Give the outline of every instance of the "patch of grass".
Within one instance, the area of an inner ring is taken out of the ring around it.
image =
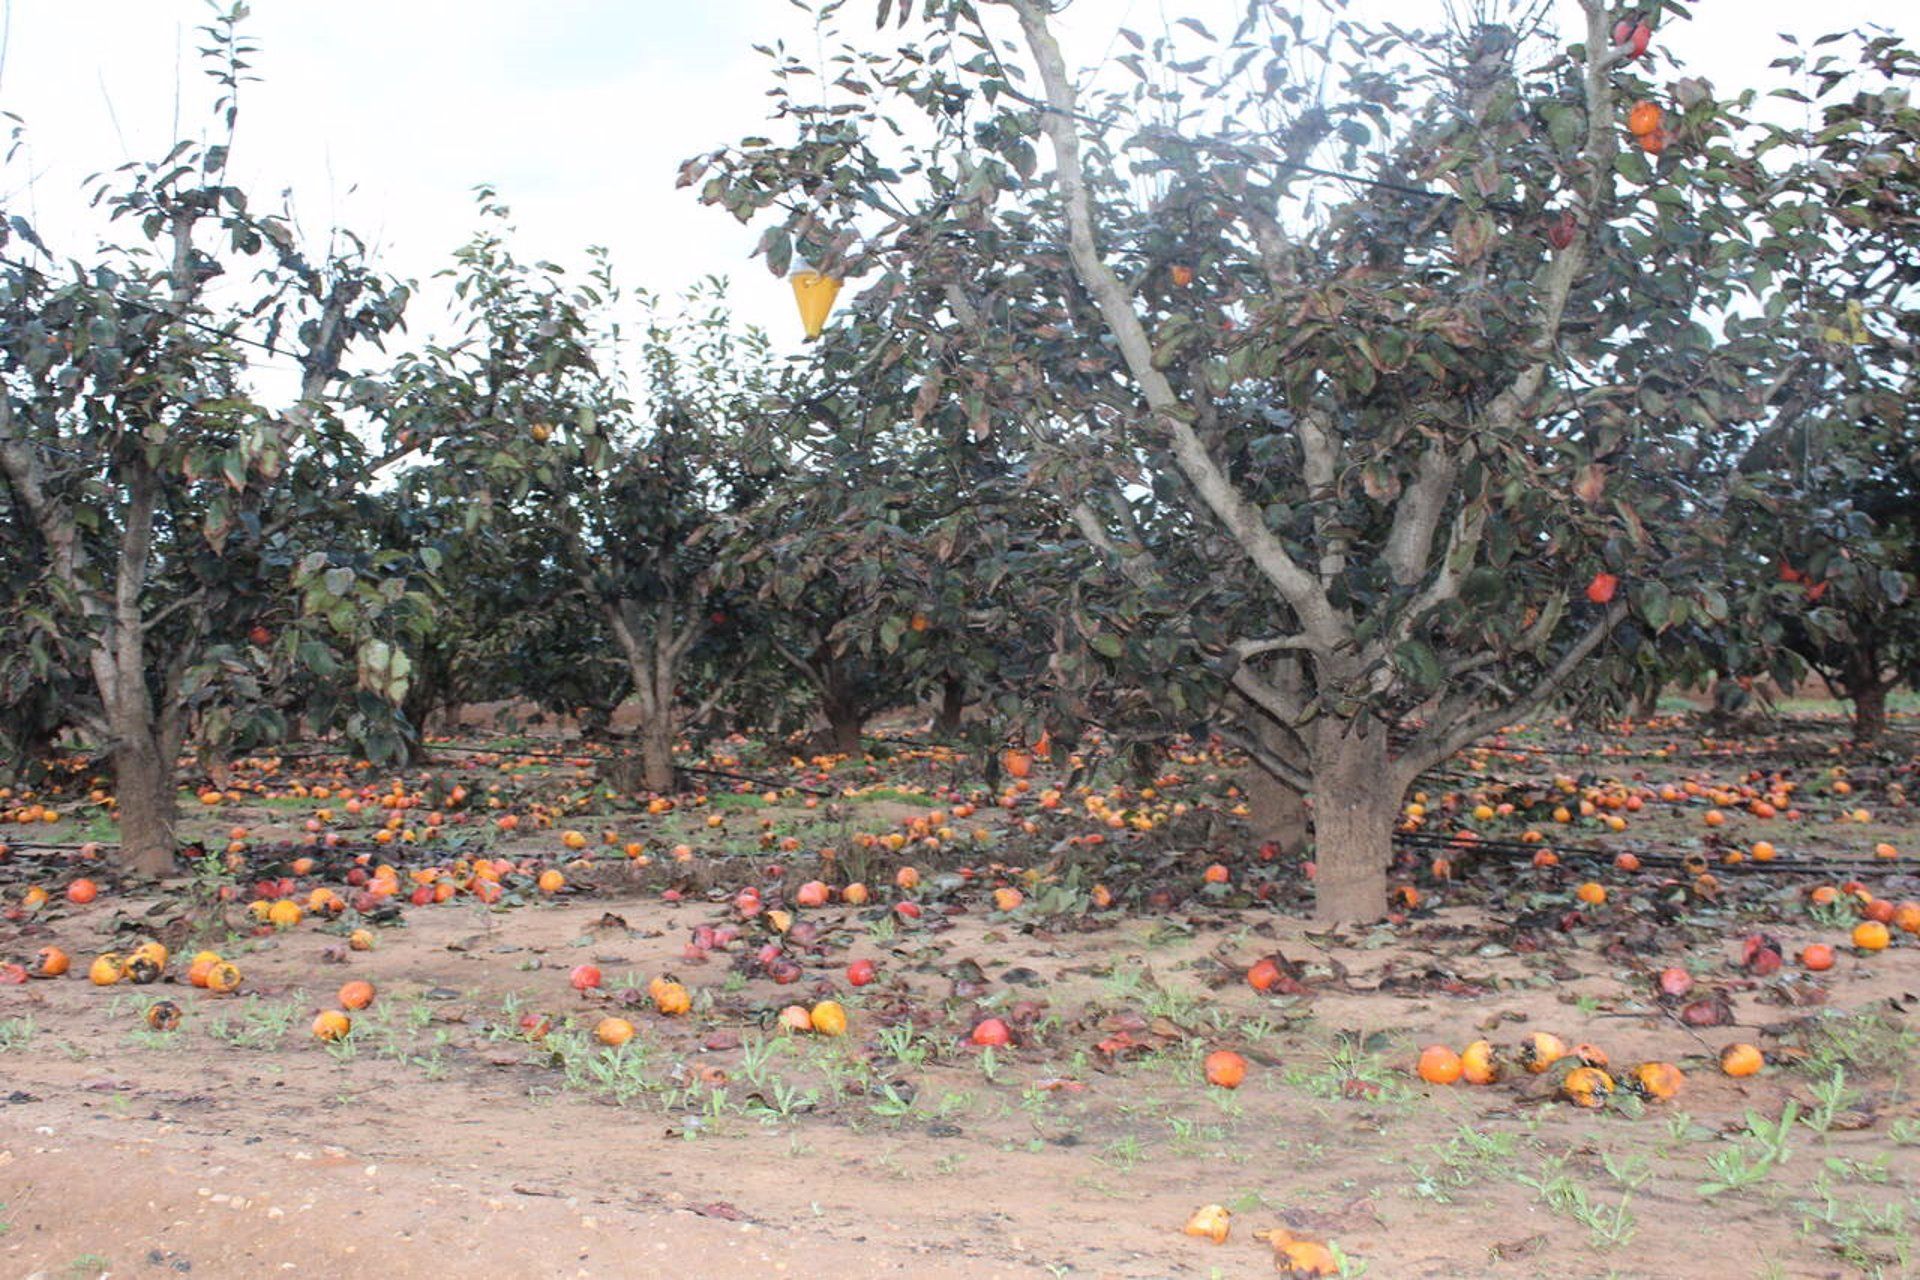
[[[1540,1201],[1552,1211],[1563,1214],[1588,1229],[1590,1242],[1596,1250],[1605,1251],[1630,1243],[1638,1231],[1637,1219],[1630,1209],[1631,1194],[1623,1195],[1616,1204],[1593,1197],[1567,1170],[1567,1156],[1561,1155],[1547,1159],[1535,1175],[1515,1174],[1515,1181],[1535,1191]]]
[[[305,1009],[304,998],[290,997],[282,1001],[254,1001],[240,1007],[235,1015],[223,1014],[217,1016],[207,1022],[207,1032],[213,1038],[240,1048],[265,1050],[277,1047],[300,1019]]]
[[[1779,1118],[1770,1120],[1750,1110],[1747,1114],[1747,1130],[1733,1144],[1710,1155],[1706,1160],[1711,1177],[1697,1188],[1700,1195],[1710,1198],[1727,1192],[1741,1190],[1762,1182],[1778,1166],[1788,1159],[1790,1151],[1789,1137],[1803,1114],[1797,1101],[1788,1100]]]
[[[23,1050],[29,1046],[37,1033],[37,1024],[31,1015],[0,1021],[0,1052]]]

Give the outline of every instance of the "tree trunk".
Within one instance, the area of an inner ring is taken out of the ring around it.
[[[860,755],[862,750],[862,731],[867,716],[854,699],[829,695],[823,700],[822,709],[828,724],[828,735],[833,753],[854,756]]]
[[[948,740],[957,737],[962,727],[962,718],[966,700],[964,683],[950,675],[942,680],[942,694],[934,725],[935,737]]]
[[[1385,727],[1378,724],[1357,725],[1325,716],[1318,727],[1311,747],[1314,790],[1315,917],[1321,923],[1365,922],[1382,918],[1386,909],[1392,833],[1400,809],[1402,788],[1389,762]]]
[[[1637,721],[1643,722],[1653,719],[1657,716],[1659,703],[1663,690],[1661,686],[1656,685],[1641,694],[1636,703],[1633,714]]]
[[[120,864],[124,870],[140,876],[163,877],[175,871],[177,793],[174,784],[174,760],[163,757],[153,734],[122,735],[112,754],[120,834]]]
[[[1877,741],[1885,731],[1888,722],[1887,701],[1888,687],[1877,679],[1870,678],[1849,690],[1854,707],[1853,726],[1853,741],[1859,745],[1868,745]]]
[[[1309,819],[1305,798],[1293,787],[1256,768],[1248,777],[1246,787],[1250,820],[1255,834],[1262,842],[1277,845],[1283,855],[1294,856],[1305,851],[1309,843]]]
[[[1256,765],[1250,774],[1246,788],[1250,820],[1257,838],[1277,845],[1284,856],[1297,856],[1309,846],[1309,816],[1305,798],[1299,790]],[[1262,746],[1277,755],[1285,755],[1284,731],[1256,710],[1251,720]]]
[[[674,730],[670,713],[658,712],[647,717],[640,727],[642,775],[642,783],[647,790],[662,793],[669,793],[675,790],[675,774],[673,762]]]

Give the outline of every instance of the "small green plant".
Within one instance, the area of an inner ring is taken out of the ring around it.
[[[0,1052],[5,1052],[25,1049],[32,1041],[37,1031],[35,1020],[30,1015],[0,1021]]]
[[[1710,1197],[1752,1186],[1764,1180],[1773,1169],[1787,1160],[1790,1150],[1788,1139],[1801,1114],[1799,1103],[1789,1100],[1778,1119],[1769,1120],[1751,1111],[1747,1112],[1747,1131],[1735,1144],[1709,1156],[1707,1161],[1710,1178],[1697,1188],[1700,1195]]]

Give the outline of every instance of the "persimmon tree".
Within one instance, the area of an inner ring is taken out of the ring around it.
[[[1764,376],[1777,387],[1773,414],[1740,456],[1728,487],[1737,563],[1745,570],[1741,628],[1752,663],[1771,663],[1784,684],[1808,667],[1854,706],[1854,739],[1869,744],[1885,731],[1887,695],[1898,683],[1920,678],[1920,416],[1914,352],[1920,337],[1920,223],[1912,216],[1920,191],[1920,113],[1910,95],[1920,75],[1920,54],[1887,36],[1853,37],[1836,49],[1837,38],[1782,59],[1795,84],[1781,93],[1809,107],[1809,119],[1773,127],[1763,150],[1784,159],[1755,256],[1777,279],[1771,312],[1780,338]]]
[[[758,585],[762,641],[815,690],[836,751],[856,750],[861,723],[878,709],[910,702],[932,702],[936,733],[957,741],[966,705],[987,704],[984,721],[1004,730],[1023,717],[1052,647],[1051,623],[1069,568],[1055,552],[1063,513],[1016,478],[1013,460],[973,431],[978,420],[959,398],[927,394],[940,386],[939,355],[924,342],[885,332],[865,316],[827,336],[812,361],[790,371],[780,386],[788,477],[756,512],[754,548],[736,564],[743,581]]]
[[[197,706],[231,707],[248,686],[234,676],[258,665],[252,638],[269,602],[299,598],[299,566],[321,551],[303,540],[314,517],[363,484],[373,463],[339,416],[345,366],[354,348],[376,342],[399,323],[408,292],[377,275],[354,238],[341,232],[319,253],[302,246],[289,211],[263,212],[228,177],[240,89],[252,47],[236,28],[242,5],[207,27],[209,72],[218,84],[217,142],[183,142],[158,161],[129,164],[98,182],[94,203],[133,233],[125,243],[63,260],[42,229],[15,214],[0,226],[0,482],[17,543],[11,606],[23,621],[2,639],[9,671],[78,673],[65,714],[105,753],[115,781],[123,866],[136,873],[164,874],[174,862],[175,765]],[[292,367],[296,381],[279,403],[257,393],[248,363],[264,357]],[[275,632],[295,658],[334,661],[331,637]],[[336,579],[322,590],[331,606],[353,585]]]
[[[576,283],[556,263],[523,261],[513,250],[507,211],[489,190],[481,195],[485,226],[459,253],[451,275],[466,318],[463,338],[409,355],[394,372],[390,399],[379,410],[392,439],[427,449],[436,484],[466,501],[463,519],[476,536],[535,539],[542,549],[540,564],[566,583],[566,598],[528,608],[570,608],[583,601],[595,629],[572,638],[623,658],[640,714],[640,780],[650,791],[672,790],[676,724],[692,710],[679,705],[690,662],[711,624],[719,567],[741,548],[746,513],[772,483],[776,461],[765,446],[771,360],[763,334],[736,325],[717,283],[698,288],[676,314],[649,296],[638,297],[640,326],[631,346],[621,323],[627,303],[602,253]],[[708,698],[725,696],[721,681]]]
[[[1069,508],[1077,534],[1134,593],[1102,643],[1127,655],[1159,650],[1189,705],[1201,691],[1265,771],[1313,798],[1318,914],[1329,921],[1374,918],[1384,909],[1393,825],[1413,779],[1467,745],[1562,698],[1626,688],[1645,638],[1695,617],[1727,616],[1687,520],[1703,436],[1758,413],[1718,336],[1696,318],[1741,290],[1748,195],[1761,181],[1736,139],[1737,107],[1698,82],[1660,92],[1667,118],[1640,143],[1627,132],[1630,109],[1657,94],[1636,51],[1642,17],[1587,0],[1569,45],[1484,5],[1464,30],[1430,37],[1368,28],[1338,7],[1320,28],[1282,5],[1257,4],[1224,40],[1189,18],[1153,42],[1124,31],[1131,85],[1075,76],[1045,3],[938,0],[896,10],[911,45],[893,53],[849,44],[835,58],[836,103],[787,90],[811,69],[777,50],[775,99],[790,140],[756,139],[691,161],[682,177],[741,220],[771,219],[761,247],[776,270],[793,257],[872,281],[868,297],[910,297],[955,338],[959,359],[1001,392],[988,429],[1020,434],[1031,480]]]

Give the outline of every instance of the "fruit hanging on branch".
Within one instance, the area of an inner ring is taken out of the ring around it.
[[[1588,600],[1597,605],[1609,604],[1615,596],[1619,583],[1618,576],[1605,572],[1601,572],[1596,574],[1587,587],[1586,592]]]
[[[1658,104],[1648,101],[1642,101],[1635,104],[1631,109],[1628,116],[1628,129],[1637,138],[1652,134],[1660,129],[1664,121],[1664,111]]]
[[[842,278],[809,269],[792,273],[791,282],[807,338],[811,340],[819,338],[843,284]]]
[[[1649,50],[1653,33],[1651,26],[1645,22],[1634,18],[1626,18],[1617,23],[1613,32],[1614,46],[1625,51],[1628,60],[1635,60],[1644,57]]]
[[[1546,233],[1548,241],[1554,249],[1562,251],[1570,247],[1577,236],[1580,224],[1577,215],[1570,210],[1562,212],[1558,219],[1549,226]]]

